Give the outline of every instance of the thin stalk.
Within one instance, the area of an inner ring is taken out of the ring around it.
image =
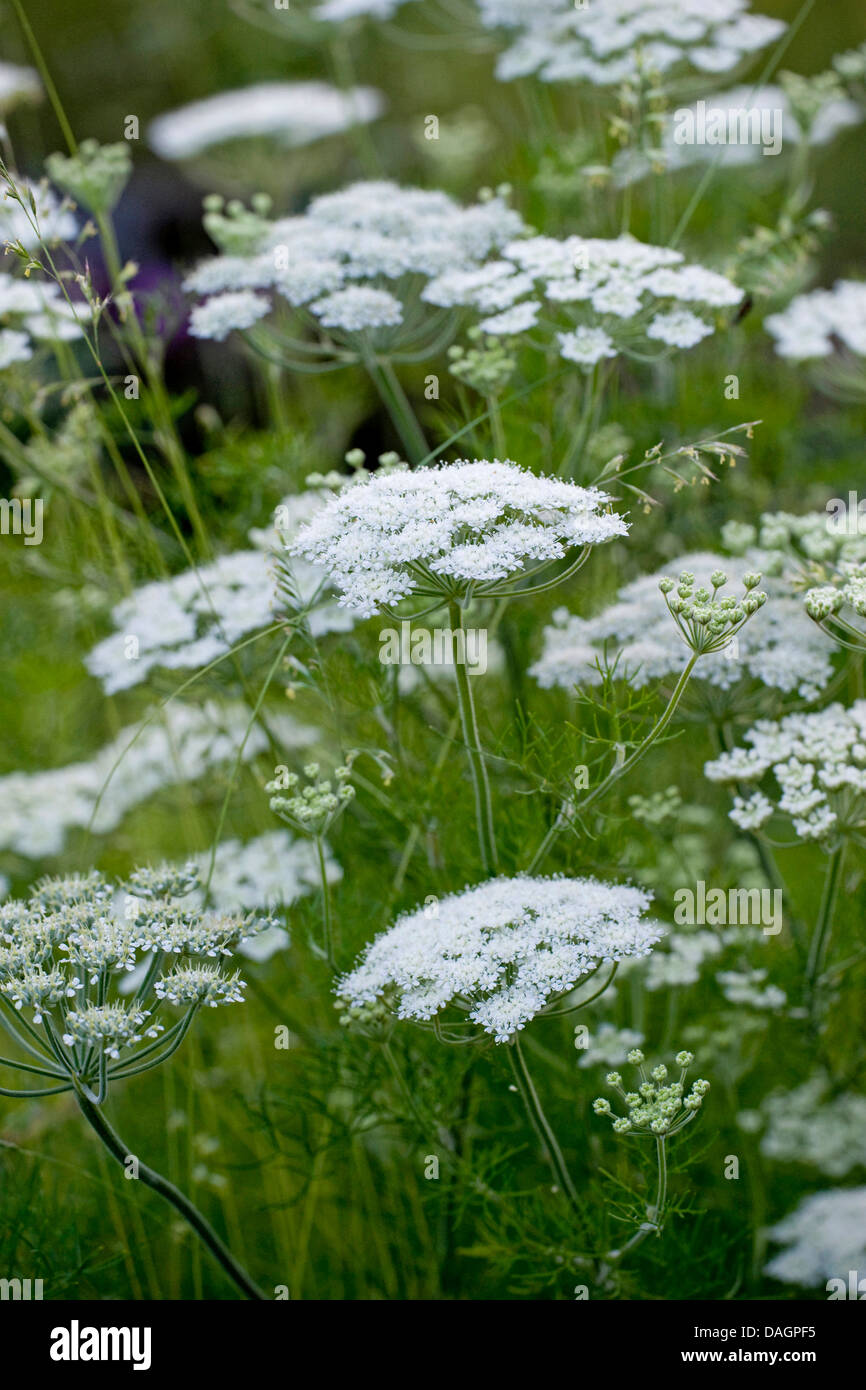
[[[811,940],[806,975],[807,992],[813,994],[823,970],[829,945],[833,919],[840,886],[845,853],[845,844],[843,840],[831,853],[827,867],[818,918]]]
[[[181,1191],[160,1174],[139,1161],[138,1176],[141,1181],[164,1198],[182,1215],[235,1285],[251,1300],[267,1301],[266,1296],[238,1263],[206,1219]],[[77,1096],[79,1106],[84,1116],[111,1155],[125,1168],[131,1150],[121,1140],[99,1108],[79,1090]]]
[[[468,753],[475,795],[476,821],[481,857],[485,872],[489,873],[496,867],[497,857],[490,787],[478,729],[470,678],[464,662],[460,660],[461,652],[457,649],[454,664],[459,709],[464,742]],[[463,630],[462,610],[457,602],[451,601],[448,606],[452,634]]]
[[[507,457],[507,446],[498,399],[495,395],[488,395],[486,399],[489,415],[494,450],[497,458],[504,461]]]
[[[370,350],[363,354],[364,364],[386,408],[406,450],[408,462],[416,466],[430,456],[429,447],[413,410],[406,396],[389,359],[379,358]]]
[[[321,881],[323,921],[325,951],[328,963],[332,971],[336,971],[336,967],[333,946],[333,929],[330,896],[330,890],[327,877],[327,870],[322,837],[317,834],[315,842],[318,864]]]
[[[582,407],[579,422],[557,471],[560,476],[571,477],[575,465],[582,455],[589,436],[592,417],[596,399],[597,379],[597,370],[593,366],[587,374],[584,384]]]
[[[567,1168],[564,1157],[552,1128],[544,1112],[530,1073],[518,1034],[507,1049],[516,1084],[527,1111],[532,1126],[542,1143],[562,1189],[574,1207],[578,1206],[577,1192]]]
[[[599,1280],[604,1283],[608,1282],[613,1269],[619,1266],[627,1255],[643,1242],[652,1233],[660,1234],[667,1200],[667,1170],[666,1135],[656,1136],[656,1151],[658,1170],[658,1183],[655,1207],[647,1207],[647,1219],[621,1248],[612,1250],[607,1253],[599,1269]]]

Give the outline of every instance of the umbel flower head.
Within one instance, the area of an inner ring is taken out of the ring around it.
[[[690,588],[667,578],[667,595],[659,587],[667,571],[644,576],[624,586],[614,603],[589,619],[561,609],[554,612],[552,625],[545,629],[542,655],[531,671],[543,688],[594,685],[601,682],[600,657],[620,655],[620,668],[635,688],[681,672],[685,650],[692,647],[692,632],[681,625],[688,624],[705,643],[694,677],[721,691],[728,691],[748,675],[770,688],[814,699],[833,677],[833,644],[806,617],[799,601],[773,582],[767,586],[771,601],[764,606],[744,581],[757,573],[748,556],[733,560],[702,552],[681,556],[672,567],[693,577],[689,600],[682,597]],[[724,598],[721,585],[713,589],[713,579],[723,575],[746,591],[738,598]],[[730,659],[729,643],[737,635],[736,659]],[[702,621],[698,625],[692,616],[697,603]]]
[[[574,235],[561,240],[547,236],[525,236],[508,242],[499,253],[478,267],[447,269],[424,288],[421,299],[444,308],[469,307],[479,316],[477,326],[489,338],[515,339],[529,334],[547,349],[538,320],[543,311],[545,324],[553,323],[560,357],[587,370],[620,353],[664,353],[666,348],[689,349],[714,332],[714,324],[693,310],[716,312],[739,304],[743,291],[718,272],[686,262],[681,251],[647,244],[627,235],[608,240]]]
[[[100,1104],[110,1080],[146,1070],[166,1059],[180,1045],[198,1007],[243,1001],[243,983],[236,974],[225,976],[217,963],[201,963],[200,958],[229,957],[240,942],[271,925],[267,920],[208,912],[182,901],[201,886],[194,864],[135,870],[121,895],[99,873],[41,880],[27,901],[12,900],[0,907],[0,1020],[24,1055],[6,1065],[40,1078],[44,1090],[3,1092],[12,1095],[43,1095],[74,1089]],[[144,976],[133,998],[118,997],[122,977],[140,965]],[[186,1010],[181,1020],[161,1019],[163,1000]],[[162,970],[168,957],[172,969]]]
[[[582,80],[598,86],[618,85],[646,69],[661,75],[686,66],[708,74],[728,72],[780,36],[787,27],[781,20],[748,12],[750,0],[615,0],[577,5],[574,0],[477,0],[478,21],[485,30],[509,30],[514,40],[498,59],[495,75],[503,82],[535,73],[545,82]],[[408,0],[321,0],[314,12],[317,19],[336,24],[363,16],[379,20],[389,20]]]
[[[518,877],[496,878],[405,914],[367,948],[357,966],[339,981],[336,992],[341,1006],[353,1013],[387,1005],[396,1017],[440,1026],[439,1014],[451,1006],[502,1044],[605,962],[617,962],[627,957],[646,955],[663,934],[660,925],[644,917],[651,895],[634,886],[608,884],[592,879]]]
[[[525,229],[521,218],[502,197],[491,194],[470,207],[462,207],[443,191],[401,187],[386,181],[361,182],[313,199],[303,215],[271,220],[268,198],[257,194],[252,210],[212,197],[206,203],[205,227],[223,254],[202,263],[189,274],[184,287],[204,300],[192,310],[191,333],[202,338],[225,338],[232,329],[246,329],[273,311],[277,318],[294,318],[293,327],[312,329],[328,344],[369,345],[391,353],[410,340],[416,353],[425,342],[431,352],[440,341],[444,317],[419,305],[418,290],[429,278],[449,269],[468,271]]]
[[[628,1053],[627,1062],[637,1068],[640,1080],[636,1090],[626,1091],[621,1074],[615,1071],[608,1074],[606,1081],[620,1096],[626,1108],[626,1115],[617,1116],[606,1098],[601,1097],[594,1100],[593,1109],[597,1115],[607,1115],[612,1118],[614,1131],[619,1134],[649,1135],[654,1137],[673,1136],[695,1118],[710,1087],[709,1082],[699,1079],[694,1082],[689,1093],[685,1094],[685,1076],[694,1059],[692,1052],[680,1051],[674,1060],[680,1069],[679,1077],[671,1081],[665,1064],[656,1065],[647,1075],[644,1052],[637,1048]]]
[[[323,573],[308,565],[296,562],[291,571],[291,594],[286,587],[281,546],[322,500],[317,494],[306,492],[284,499],[276,509],[279,525],[270,532],[256,528],[249,534],[255,548],[226,553],[210,563],[139,587],[112,608],[113,631],[93,648],[84,661],[109,694],[144,681],[155,668],[192,669],[203,667],[228,653],[243,636],[274,623],[279,616],[289,621],[301,614],[313,637],[351,629],[353,616],[340,608],[325,590]],[[136,659],[128,659],[128,633],[137,635]]]
[[[759,829],[775,812],[789,817],[798,838],[827,842],[849,835],[857,835],[866,823],[866,700],[857,700],[847,709],[838,702],[819,712],[792,714],[778,721],[760,720],[744,736],[748,748],[738,747],[705,764],[704,771],[709,780],[755,787],[749,796],[736,796],[730,818],[743,829]]]
[[[376,119],[384,109],[384,98],[372,88],[358,87],[344,91],[320,80],[294,82],[268,82],[219,93],[158,116],[149,124],[147,136],[152,149],[163,159],[180,160],[192,158],[216,146],[253,137],[270,137],[282,147],[298,147]]]
[[[330,778],[321,778],[318,763],[307,764],[303,770],[307,785],[301,787],[299,776],[281,768],[277,777],[266,784],[265,790],[271,794],[270,808],[297,832],[319,838],[327,833],[355,795],[355,788],[349,781],[354,753],[349,753],[346,764],[336,768],[334,775],[335,787]]]
[[[341,491],[302,529],[290,551],[324,568],[341,594],[340,602],[368,616],[411,595],[446,599],[493,596],[502,592],[502,581],[521,576],[528,561],[536,570],[564,557],[571,549],[588,547],[627,534],[628,524],[609,508],[610,497],[597,489],[534,474],[510,462],[475,460],[373,476]]]

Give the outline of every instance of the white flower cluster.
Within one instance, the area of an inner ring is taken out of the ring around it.
[[[155,1018],[161,998],[186,1006],[238,1002],[242,997],[238,976],[224,977],[218,967],[178,962],[168,976],[160,976],[161,954],[190,957],[231,955],[239,941],[268,925],[262,920],[206,914],[188,905],[181,907],[171,891],[143,900],[119,894],[97,873],[40,881],[27,902],[14,900],[0,907],[0,999],[16,1013],[28,1010],[36,1027],[46,1027],[46,1050],[56,1066],[61,1059],[47,1040],[58,1034],[69,1054],[61,1066],[88,1083],[103,1055],[117,1061],[122,1049],[131,1050],[146,1038],[157,1040],[165,1026]],[[130,1003],[109,997],[120,973],[134,968],[139,955],[152,958],[152,969],[140,995]],[[166,879],[162,886],[169,890],[177,886]],[[178,885],[183,894],[187,880]]]
[[[493,879],[403,915],[368,947],[357,966],[339,981],[336,994],[343,1005],[364,1006],[383,998],[400,1018],[427,1022],[452,1005],[501,1043],[509,1040],[553,1000],[570,990],[601,963],[647,954],[663,934],[659,924],[642,918],[651,896],[637,887],[606,884],[593,879],[519,877]]]
[[[854,1168],[866,1168],[866,1096],[852,1092],[830,1095],[829,1077],[820,1072],[792,1091],[771,1093],[762,1103],[761,1112],[767,1126],[761,1141],[761,1150],[767,1157],[778,1161],[809,1164],[834,1177],[842,1177]]]
[[[252,137],[273,137],[280,145],[295,148],[375,120],[384,109],[384,99],[377,90],[366,87],[357,87],[344,91],[320,80],[292,82],[268,82],[220,93],[159,116],[148,127],[148,141],[155,153],[166,160],[180,160],[192,158],[215,146]]]
[[[857,700],[847,709],[838,702],[816,713],[790,714],[779,721],[761,720],[744,735],[748,748],[739,747],[706,764],[704,772],[711,781],[738,784],[760,783],[772,772],[780,793],[775,801],[759,787],[749,797],[736,797],[730,818],[743,829],[758,829],[776,811],[789,817],[799,838],[817,841],[861,827],[866,821],[866,700]]]
[[[847,1281],[849,1272],[866,1270],[866,1187],[819,1192],[806,1197],[794,1211],[770,1229],[769,1233],[774,1242],[788,1246],[767,1263],[765,1273],[778,1280],[811,1289],[834,1277]]]
[[[15,772],[0,778],[0,846],[32,859],[61,853],[70,830],[92,826],[95,833],[104,834],[117,826],[129,810],[163,788],[196,780],[208,771],[232,760],[241,748],[246,762],[268,748],[266,736],[258,725],[250,728],[250,709],[239,701],[221,704],[209,700],[197,708],[172,701],[143,731],[133,725],[124,729],[90,759],[47,771]],[[316,739],[317,732],[282,713],[268,718],[273,732],[285,749],[306,747]]]
[[[376,475],[346,489],[328,502],[301,531],[290,551],[325,569],[341,593],[341,601],[367,616],[414,593],[458,594],[520,574],[527,561],[551,562],[563,557],[570,549],[600,543],[627,534],[628,524],[617,514],[605,509],[609,497],[598,490],[534,474],[510,462],[478,460]]]
[[[597,685],[602,679],[598,664],[605,651],[609,662],[619,653],[621,671],[635,688],[681,673],[689,651],[669,612],[658,584],[664,575],[682,570],[694,574],[699,585],[708,586],[720,564],[733,582],[741,585],[746,574],[759,571],[759,555],[751,551],[734,561],[704,551],[685,555],[657,572],[630,582],[621,590],[615,602],[594,617],[584,618],[560,608],[554,612],[552,625],[544,630],[542,655],[530,670],[543,688]],[[833,643],[809,620],[800,602],[771,581],[766,585],[772,600],[754,613],[737,634],[737,647],[702,655],[692,678],[727,691],[747,676],[783,692],[814,699],[833,676]]]
[[[413,276],[427,279],[449,270],[469,271],[524,230],[522,220],[499,195],[465,208],[443,192],[402,187],[386,181],[368,181],[313,199],[304,214],[273,221],[251,214],[206,218],[207,228],[227,253],[202,263],[186,279],[184,288],[207,299],[193,310],[190,332],[202,338],[223,338],[234,328],[248,328],[275,306],[307,311],[327,331],[352,335],[366,330],[399,326],[408,314],[407,303],[417,304],[417,294],[409,294]]]
[[[777,353],[784,358],[799,361],[828,357],[835,352],[840,343],[858,356],[866,356],[866,283],[840,279],[831,290],[820,289],[795,297],[783,311],[768,316],[765,322],[766,327],[775,340]]]
[[[727,73],[779,37],[787,26],[778,19],[749,13],[750,0],[613,0],[576,6],[573,0],[477,0],[482,21],[488,27],[506,27],[520,30],[516,41],[498,58],[497,75],[502,81],[537,73],[544,82],[585,81],[602,87],[616,84],[635,76],[642,69],[665,74],[685,64],[706,74]]]
[[[100,680],[107,694],[127,689],[145,680],[153,669],[198,669],[226,654],[239,640],[272,622],[295,606],[303,607],[311,633],[316,638],[332,632],[346,632],[353,626],[353,617],[322,592],[325,577],[319,569],[299,561],[292,566],[293,605],[283,584],[278,584],[272,555],[267,553],[277,540],[285,544],[322,503],[320,494],[307,492],[286,499],[275,509],[275,530],[254,528],[249,537],[256,548],[227,554],[206,566],[141,586],[112,609],[113,633],[96,645],[84,660],[89,672]],[[130,656],[130,636],[135,638],[134,656]]]
[[[450,268],[432,280],[422,292],[422,299],[439,307],[469,306],[482,316],[477,325],[487,336],[513,337],[531,331],[543,309],[547,320],[556,315],[556,336],[561,357],[587,368],[606,358],[659,342],[671,347],[689,348],[714,332],[714,325],[693,312],[693,305],[715,310],[735,306],[742,298],[742,291],[723,275],[696,264],[687,264],[682,252],[641,242],[624,234],[616,239],[534,236],[508,241],[499,256],[476,268]]]
[[[787,27],[781,20],[749,13],[750,0],[606,0],[577,5],[576,0],[477,0],[478,18],[483,28],[517,30],[519,36],[498,60],[496,74],[503,82],[537,72],[543,81],[585,81],[602,87],[616,84],[636,75],[641,68],[664,74],[684,64],[708,74],[731,71],[779,37]],[[315,12],[316,18],[336,24],[360,17],[390,20],[407,0],[322,0]]]
[[[0,271],[0,370],[32,359],[35,343],[52,340],[71,341],[81,337],[82,325],[89,322],[89,311],[82,302],[71,307],[56,282],[25,279]]]

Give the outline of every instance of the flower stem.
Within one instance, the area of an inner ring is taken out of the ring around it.
[[[226,1273],[248,1299],[266,1301],[266,1296],[238,1263],[206,1219],[183,1193],[164,1177],[139,1161],[138,1166],[138,1178],[172,1205],[185,1219],[203,1242]],[[81,1111],[110,1154],[125,1168],[131,1152],[115,1132],[100,1109],[78,1089],[77,1098]]]
[[[455,638],[454,664],[459,710],[464,741],[468,753],[475,794],[476,820],[482,862],[485,872],[489,873],[496,867],[497,859],[490,787],[479,734],[470,680],[465,661],[465,639],[462,652],[457,645],[456,635],[463,628],[462,611],[458,603],[451,601],[448,606],[450,625]]]
[[[834,913],[840,887],[845,851],[845,843],[843,840],[831,853],[827,867],[818,918],[811,941],[807,966],[806,983],[808,992],[813,995],[825,963],[828,949]]]
[[[565,1160],[553,1130],[544,1112],[530,1073],[520,1041],[516,1033],[508,1048],[508,1054],[517,1087],[525,1106],[532,1126],[546,1151],[560,1185],[574,1207],[578,1206],[577,1192],[566,1165]]]
[[[324,942],[327,959],[332,971],[336,970],[333,946],[332,918],[329,886],[322,837],[317,834],[315,841],[321,884],[323,911]]]
[[[386,358],[377,358],[373,352],[366,352],[364,356],[364,364],[400,437],[410,463],[416,465],[429,456],[430,449],[413,410],[404,392],[391,362]]]

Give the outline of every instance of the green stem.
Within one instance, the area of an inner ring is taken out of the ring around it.
[[[321,882],[323,909],[324,942],[327,959],[331,969],[335,972],[336,968],[333,947],[333,936],[330,894],[322,837],[316,835],[315,843]]]
[[[664,1136],[656,1136],[656,1143],[658,1167],[659,1172],[657,1198],[652,1218],[656,1225],[660,1229],[663,1215],[666,1204],[667,1188],[667,1163],[665,1141]]]
[[[160,1174],[138,1161],[138,1176],[141,1181],[168,1201],[186,1220],[233,1282],[249,1299],[267,1301],[266,1296],[238,1263],[206,1219],[181,1191]],[[111,1155],[125,1168],[131,1151],[121,1140],[98,1107],[79,1090],[77,1094],[78,1103],[84,1116]]]
[[[808,993],[813,994],[824,967],[832,928],[832,923],[840,886],[845,853],[845,843],[843,840],[831,853],[827,867],[818,918],[811,941],[807,966],[806,982]]]
[[[498,399],[494,394],[486,397],[489,415],[494,450],[498,458],[503,461],[507,459],[507,446]]]
[[[544,1112],[530,1073],[520,1041],[516,1033],[507,1049],[516,1084],[527,1111],[530,1121],[546,1152],[562,1189],[574,1207],[578,1207],[578,1196],[554,1132]]]
[[[481,746],[470,679],[465,662],[465,640],[462,652],[455,646],[454,663],[459,710],[464,741],[468,753],[475,794],[476,822],[482,862],[485,872],[489,873],[496,867],[497,859],[491,796],[485,761]],[[462,609],[456,601],[450,601],[448,607],[451,630],[454,635],[463,630]]]
[[[430,454],[429,447],[412,408],[404,392],[391,362],[386,358],[377,358],[373,351],[364,352],[363,359],[367,370],[386,408],[406,450],[408,462],[416,466]]]

